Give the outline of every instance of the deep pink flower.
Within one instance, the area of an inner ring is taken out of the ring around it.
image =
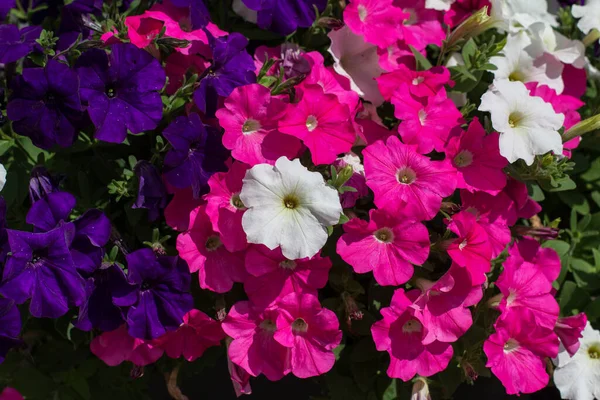
[[[191,212],[200,205],[206,203],[202,200],[193,198],[192,188],[190,187],[185,189],[176,189],[173,197],[165,209],[164,214],[166,222],[172,229],[182,232],[188,230],[190,216]]]
[[[500,380],[506,389],[507,394],[533,393],[545,387],[549,380],[545,365],[545,357],[556,357],[558,353],[559,343],[557,335],[550,329],[539,326],[531,319],[519,315],[513,314],[509,319],[497,322],[495,326],[496,330],[485,342],[483,348],[488,360],[487,365]]]
[[[397,286],[406,283],[413,275],[413,264],[420,265],[425,262],[429,254],[429,235],[426,227],[419,222],[396,217],[383,210],[371,209],[369,222],[355,218],[343,225],[344,233],[338,241],[337,246],[337,252],[343,260],[352,266],[356,273],[366,273],[372,271],[377,282],[381,285]]]
[[[446,33],[441,24],[441,13],[435,10],[425,8],[425,0],[394,0],[394,6],[399,7],[405,12],[410,14],[409,18],[402,24],[398,24],[402,34],[401,38],[408,44],[420,51],[431,44],[441,46],[442,42],[446,37]]]
[[[422,71],[417,71],[407,67],[406,65],[399,65],[397,69],[393,72],[381,75],[377,80],[379,89],[384,98],[389,101],[400,87],[406,86],[409,93],[416,97],[431,97],[436,95],[446,85],[450,83],[450,71],[445,67],[434,67],[428,70]]]
[[[388,351],[390,358],[390,364],[387,370],[388,376],[406,381],[412,379],[416,374],[427,377],[445,369],[453,355],[453,350],[450,344],[437,341],[424,345],[423,340],[428,334],[423,318],[418,310],[412,306],[412,302],[406,295],[402,289],[397,289],[394,293],[390,307],[382,308],[381,313],[384,318],[372,325],[371,332],[378,351]]]
[[[155,340],[155,344],[159,347],[163,349],[170,358],[178,358],[182,356],[186,360],[191,362],[202,356],[206,349],[213,346],[219,346],[221,341],[225,336],[219,322],[210,318],[204,313],[195,309],[193,309],[184,316],[182,325],[175,331],[169,332]]]
[[[413,53],[404,41],[400,40],[384,48],[378,48],[377,51],[379,58],[379,65],[384,71],[391,72],[395,71],[403,66],[413,69],[416,67],[416,62]],[[426,51],[424,50],[419,51],[425,56]]]
[[[23,396],[15,389],[10,387],[5,387],[3,391],[0,394],[0,400],[24,400]]]
[[[450,28],[454,28],[474,13],[486,6],[488,7],[488,15],[491,8],[490,0],[456,0],[452,5],[450,10],[444,13],[444,23],[448,25]]]
[[[448,225],[448,229],[458,235],[447,248],[447,252],[455,263],[468,270],[474,284],[480,284],[484,282],[486,278],[485,274],[491,270],[492,249],[487,232],[477,221],[476,216],[466,210],[453,215],[451,220]]]
[[[372,189],[375,195],[375,204],[380,208],[385,208],[392,212],[401,211],[415,219],[420,220],[432,219],[438,212],[441,205],[442,198],[452,194],[456,186],[456,180],[455,171],[448,161],[431,161],[428,157],[418,154],[413,146],[403,144],[397,137],[392,136],[387,139],[385,145],[381,140],[370,145],[363,150],[365,171],[368,186]]]
[[[495,132],[487,135],[484,129],[477,118],[474,118],[467,129],[458,136],[451,137],[446,147],[446,155],[452,162],[457,171],[457,188],[463,188],[472,192],[477,191],[483,191],[494,195],[500,192],[506,184],[507,179],[503,169],[509,162],[499,153],[499,134]]]
[[[509,178],[503,192],[507,194],[514,203],[516,210],[516,216],[507,221],[509,226],[511,226],[515,224],[520,217],[526,219],[530,218],[542,210],[541,205],[530,198],[526,184],[513,178]]]
[[[237,365],[233,363],[228,354],[227,359],[227,363],[228,369],[236,397],[239,397],[243,395],[248,395],[252,394],[252,389],[250,383],[251,375],[247,373],[244,369]],[[230,343],[232,340],[230,337],[225,340]],[[229,348],[229,345],[226,347]]]
[[[189,230],[179,235],[177,239],[177,249],[181,258],[187,262],[192,273],[198,271],[200,287],[220,293],[228,292],[232,287],[234,282],[243,282],[246,276],[242,252],[233,253],[228,251],[224,246],[220,235],[213,230],[211,222],[206,212],[206,206],[200,206],[190,213],[190,223]]]
[[[399,8],[392,6],[393,0],[352,0],[350,4],[344,9],[343,15],[344,21],[353,32],[358,35],[363,35],[366,41],[381,47],[386,47],[399,39],[401,34],[397,26],[402,25],[404,20],[408,20],[410,14],[404,12]]]
[[[127,331],[127,327],[125,324],[113,331],[105,332],[100,335],[95,337],[90,344],[90,351],[109,366],[115,366],[120,364],[124,361],[129,361],[139,366],[143,366],[151,364],[157,361],[163,355],[163,350],[151,341],[131,337]]]
[[[452,130],[459,127],[463,121],[462,115],[453,102],[447,98],[445,89],[441,88],[436,95],[424,98],[420,102],[408,92],[408,85],[403,85],[393,94],[392,103],[395,107],[394,115],[402,121],[398,127],[398,131],[404,143],[416,145],[419,153],[426,154],[434,150],[443,152]]]
[[[329,258],[317,255],[309,259],[289,260],[283,256],[280,248],[270,250],[264,245],[255,245],[250,247],[246,253],[245,266],[250,276],[244,281],[244,288],[251,301],[258,306],[267,306],[290,293],[308,293],[317,294],[317,290],[325,286],[328,279],[329,270],[332,265]]]
[[[188,74],[194,74],[201,75],[210,65],[210,61],[199,55],[187,55],[177,52],[173,52],[165,59],[165,72],[168,78],[168,81],[165,89],[167,94],[172,95],[182,86],[185,78]]]
[[[558,336],[562,345],[571,357],[579,350],[580,344],[579,340],[582,336],[582,332],[587,324],[587,317],[585,313],[580,313],[574,316],[559,318],[554,328],[554,331]]]
[[[290,361],[291,372],[297,377],[306,378],[323,374],[327,372],[333,367],[335,360],[333,350],[341,343],[342,333],[339,329],[339,323],[335,313],[321,306],[317,297],[307,293],[291,293],[278,302],[279,314],[277,318],[277,330],[274,335],[275,340],[284,346],[290,349],[291,356]]]
[[[351,121],[351,116],[347,105],[341,103],[335,94],[325,94],[322,88],[317,85],[306,85],[303,90],[303,97],[298,104],[289,104],[286,115],[279,123],[279,131],[294,136],[302,140],[311,152],[313,162],[317,165],[324,164],[329,164],[335,161],[337,154],[349,152],[356,138],[355,130]]]
[[[228,351],[231,361],[242,368],[252,376],[257,376],[262,373],[271,381],[279,380],[290,372],[290,351],[275,340],[274,335],[277,328],[276,324],[277,314],[276,309],[268,309],[258,308],[246,301],[242,301],[235,304],[231,309],[222,324],[224,332],[235,340],[230,344]]]
[[[276,97],[272,97],[269,89],[259,84],[253,84],[235,88],[230,96],[225,100],[224,107],[217,111],[216,115],[225,132],[223,136],[223,145],[232,151],[232,156],[238,160],[246,163],[251,166],[262,163],[274,164],[279,157],[284,156],[290,159],[296,158],[301,148],[301,144],[299,140],[281,133],[277,129],[277,122],[284,116],[286,109],[286,104]]]

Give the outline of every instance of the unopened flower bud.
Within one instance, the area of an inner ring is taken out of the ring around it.
[[[527,236],[539,239],[550,240],[556,239],[559,233],[559,229],[555,228],[545,227],[516,226],[515,226],[513,229],[514,233],[520,236]]]
[[[573,126],[563,134],[562,139],[564,143],[576,137],[581,136],[586,133],[596,130],[600,129],[600,114],[594,116],[582,121],[578,123]]]
[[[489,29],[494,27],[496,21],[488,15],[488,7],[486,6],[474,13],[451,32],[445,44],[445,48],[449,49],[456,45],[462,39],[467,40],[480,34]]]
[[[336,30],[340,29],[344,26],[343,22],[335,18],[327,17],[322,17],[317,20],[316,24],[320,27]]]
[[[411,400],[431,400],[431,396],[430,396],[428,384],[426,379],[422,377],[417,377],[414,381],[413,387],[412,389]]]
[[[144,376],[144,367],[142,366],[136,365],[134,364],[130,372],[130,378],[133,379],[138,379]]]
[[[454,203],[450,202],[442,202],[441,206],[441,210],[450,215],[454,214],[460,211],[460,206]]]
[[[479,375],[478,374],[469,362],[462,362],[461,365],[465,374],[465,375],[470,381],[472,383],[477,379]]]

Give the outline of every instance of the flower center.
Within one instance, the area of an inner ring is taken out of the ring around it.
[[[261,129],[261,125],[259,121],[252,119],[247,119],[244,123],[242,127],[242,133],[245,135],[249,135],[256,132]]]
[[[425,124],[427,116],[427,114],[424,109],[420,109],[418,113],[418,117],[421,125],[423,126]]]
[[[266,319],[259,324],[261,325],[259,325],[262,330],[268,332],[274,332],[276,329],[276,325],[273,320],[268,319]]]
[[[384,227],[374,232],[375,239],[382,243],[392,243],[394,240],[394,235],[391,229]]]
[[[311,132],[315,130],[317,128],[318,124],[317,118],[313,115],[309,115],[306,121],[306,126],[309,132]]]
[[[412,25],[416,23],[418,21],[415,9],[411,9],[407,8],[403,10],[404,12],[409,14],[409,18],[403,21],[403,25]]]
[[[515,111],[510,114],[508,118],[508,122],[510,127],[513,128],[517,127],[522,119],[524,118],[524,116],[521,112]]]
[[[284,260],[279,263],[279,265],[282,269],[289,270],[293,270],[295,269],[297,265],[295,261],[291,260]]]
[[[416,174],[414,170],[409,167],[405,167],[400,169],[397,172],[397,179],[399,183],[404,184],[409,184],[413,183],[416,179]]]
[[[283,203],[286,208],[292,210],[298,207],[299,205],[299,201],[297,197],[293,195],[286,195],[283,199]]]
[[[473,160],[473,155],[470,151],[466,150],[463,150],[457,154],[453,160],[456,167],[463,168],[461,167],[466,167],[472,164]]]
[[[415,86],[419,85],[420,84],[424,81],[424,77],[420,76],[418,77],[417,77],[412,80],[412,84]]]
[[[222,247],[222,242],[218,236],[210,236],[206,241],[205,246],[207,251],[213,251],[217,250],[221,245]]]
[[[305,320],[301,318],[297,318],[292,324],[292,331],[295,333],[303,333],[307,332],[308,328],[308,325]]]
[[[517,296],[516,292],[513,290],[509,290],[509,294],[507,298],[507,305],[509,306],[516,300]]]
[[[361,5],[358,6],[358,15],[361,22],[364,22],[368,14],[367,10],[365,6],[361,4]]]
[[[50,92],[46,94],[46,100],[45,102],[47,106],[55,106],[56,104],[56,97],[54,93]]]
[[[462,251],[468,244],[467,239],[464,239],[459,245],[459,247],[458,245],[460,251]]]
[[[42,249],[44,250],[37,250],[32,253],[32,256],[27,265],[35,269],[36,268],[42,265],[43,261],[47,256],[47,249]]]
[[[504,352],[511,352],[519,348],[519,344],[516,340],[511,338],[504,344]]]
[[[151,284],[149,282],[145,281],[143,282],[142,282],[141,286],[141,290],[144,291],[149,290],[151,288]]]
[[[592,359],[596,360],[600,360],[600,343],[594,343],[593,345],[588,348],[588,356]]]
[[[234,208],[239,209],[245,209],[245,206],[240,198],[240,197],[239,193],[233,194],[230,200],[230,203]]]
[[[519,71],[514,71],[510,73],[508,79],[511,81],[516,81],[523,82],[525,79],[524,75]]]
[[[410,321],[405,322],[403,326],[402,327],[402,331],[405,333],[410,333],[421,332],[422,330],[422,325],[419,321],[415,319],[408,320]]]
[[[111,86],[107,86],[106,89],[106,95],[110,98],[114,98],[116,96],[116,92],[115,88]]]

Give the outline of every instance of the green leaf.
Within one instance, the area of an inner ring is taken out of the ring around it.
[[[597,158],[591,163],[590,167],[587,171],[580,175],[581,179],[582,179],[587,182],[592,182],[600,180],[600,157],[598,158]]]
[[[398,399],[397,390],[397,383],[396,379],[392,379],[391,383],[389,385],[384,392],[382,398],[382,400],[396,400]]]
[[[600,317],[600,297],[598,297],[595,299],[585,307],[584,311],[590,321],[597,321]]]
[[[467,67],[471,67],[471,59],[474,57],[478,50],[477,46],[473,38],[470,38],[464,45],[461,52],[463,58]]]
[[[423,56],[420,52],[413,47],[409,45],[410,49],[412,52],[415,58],[417,65],[417,70],[428,70],[432,68],[432,65],[427,58]]]
[[[71,388],[85,400],[90,400],[91,396],[90,389],[86,379],[82,376],[75,375],[70,379],[69,383]]]
[[[568,252],[570,248],[570,244],[564,241],[560,240],[551,240],[544,242],[542,245],[543,248],[551,248],[555,250],[561,258],[565,256]]]
[[[574,191],[569,192],[562,192],[558,193],[558,197],[570,208],[573,209],[582,215],[586,215],[590,213],[590,208],[589,203],[587,199],[582,193]]]
[[[590,295],[580,288],[572,281],[566,281],[563,286],[559,296],[559,305],[564,316],[572,315],[581,311],[590,301]]]
[[[4,155],[14,144],[14,140],[10,139],[12,140],[0,140],[0,156]]]

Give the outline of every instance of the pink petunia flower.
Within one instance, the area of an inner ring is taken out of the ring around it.
[[[170,358],[178,358],[183,356],[185,360],[191,362],[202,356],[206,349],[213,346],[219,346],[221,341],[225,336],[219,322],[215,321],[199,310],[192,309],[184,316],[182,325],[175,331],[169,332],[155,340],[155,344],[159,347],[163,349]]]
[[[224,246],[220,235],[214,231],[209,217],[206,212],[206,206],[200,206],[190,213],[190,223],[189,230],[179,235],[177,239],[177,249],[181,258],[187,262],[192,273],[198,271],[199,280],[201,288],[211,290],[218,293],[224,293],[230,291],[234,282],[243,282],[246,276],[243,259],[243,253],[239,252],[235,253],[229,252]]]
[[[164,213],[166,222],[172,229],[182,232],[187,230],[189,226],[190,215],[192,211],[200,205],[206,203],[201,199],[194,199],[192,189],[190,186],[189,188],[176,190],[172,199],[165,209]]]
[[[205,58],[198,55],[187,55],[177,52],[173,52],[165,59],[165,72],[168,78],[168,81],[165,89],[167,94],[172,95],[181,87],[184,82],[185,77],[189,74],[196,74],[200,76],[210,65],[210,61]]]
[[[235,88],[230,96],[225,100],[225,107],[218,110],[216,115],[225,132],[223,136],[223,143],[225,147],[231,150],[233,157],[252,166],[257,164],[266,163],[273,165],[279,157],[285,156],[290,159],[296,158],[301,148],[301,144],[299,140],[281,133],[277,129],[277,121],[281,119],[286,111],[286,104],[276,97],[272,97],[269,89],[259,84],[252,84]]]
[[[290,350],[291,355],[290,362],[291,371],[296,377],[305,378],[321,375],[327,372],[333,367],[335,360],[333,350],[341,343],[342,333],[339,329],[339,323],[335,313],[321,306],[316,296],[306,293],[291,293],[278,302],[279,314],[277,318],[277,330],[274,335],[276,341]]]
[[[242,368],[253,377],[263,374],[271,381],[279,380],[290,372],[290,351],[273,338],[277,328],[276,321],[278,313],[275,309],[266,309],[253,306],[250,302],[242,301],[235,304],[231,309],[222,324],[224,332],[233,338],[228,350],[228,354],[232,362]]]
[[[582,337],[582,333],[586,326],[588,320],[585,313],[580,313],[573,316],[559,318],[554,328],[554,332],[558,335],[562,346],[567,350],[568,354],[572,357],[579,350],[580,344],[580,338]]]
[[[453,350],[451,344],[434,341],[428,345],[423,344],[423,340],[428,334],[423,318],[418,310],[412,307],[412,303],[401,288],[394,292],[390,307],[382,308],[381,312],[383,319],[373,324],[371,331],[377,350],[389,352],[390,358],[390,364],[387,370],[388,376],[408,381],[417,374],[425,377],[430,376],[445,369],[453,355]]]
[[[245,232],[243,230],[241,221],[245,208],[239,196],[242,186],[242,181],[249,167],[245,164],[235,161],[229,168],[228,172],[214,174],[209,180],[210,191],[205,197],[207,202],[206,207],[206,213],[210,219],[214,230],[219,233],[224,246],[228,251],[233,252],[244,250],[248,245]]]
[[[251,375],[247,373],[244,369],[233,363],[228,354],[227,359],[227,363],[228,369],[236,397],[239,397],[243,395],[248,395],[252,394],[252,389],[250,383]],[[229,336],[226,339],[226,346],[228,350],[232,340]]]
[[[370,145],[363,150],[365,171],[368,186],[372,189],[375,195],[375,204],[380,208],[387,209],[392,212],[400,211],[418,220],[430,220],[437,214],[441,205],[442,198],[450,195],[454,192],[456,185],[455,171],[448,161],[431,161],[428,157],[418,154],[414,146],[402,144],[397,137],[392,136],[387,139],[385,145],[381,140]]]
[[[0,400],[24,400],[24,398],[16,389],[9,387],[5,387],[3,391],[0,394]]]
[[[483,191],[494,195],[500,192],[506,184],[507,179],[503,169],[509,162],[499,153],[499,135],[495,131],[488,136],[477,118],[474,118],[466,131],[457,136],[451,137],[446,147],[446,155],[452,162],[457,171],[457,188],[463,188],[472,192],[477,191]]]
[[[526,184],[513,178],[508,178],[507,184],[504,189],[503,192],[507,194],[514,203],[516,210],[516,214],[514,217],[507,221],[509,226],[511,226],[515,224],[520,217],[526,219],[530,218],[541,211],[541,206],[537,202],[530,198]]]
[[[399,8],[392,6],[393,0],[352,0],[350,4],[344,9],[343,15],[344,21],[353,32],[358,35],[363,35],[366,41],[381,47],[386,47],[400,39],[400,32],[397,26],[402,24],[404,20],[408,20],[410,14],[404,12]]]
[[[143,366],[151,364],[157,361],[163,354],[163,349],[158,346],[153,342],[131,337],[127,331],[127,326],[124,324],[116,330],[102,333],[101,335],[95,337],[90,344],[90,351],[109,366],[115,366],[120,364],[124,361],[129,361],[138,366]]]
[[[413,264],[420,265],[424,263],[428,257],[430,244],[428,230],[422,223],[395,217],[383,210],[371,209],[369,222],[355,218],[343,225],[344,233],[338,241],[337,246],[337,252],[343,260],[352,266],[355,272],[362,273],[373,272],[376,281],[381,285],[397,286],[406,283],[413,275]]]
[[[250,275],[244,283],[244,288],[250,300],[257,306],[267,306],[291,293],[308,293],[317,294],[317,290],[325,286],[327,282],[329,271],[332,265],[329,258],[317,255],[309,259],[289,260],[283,256],[280,248],[270,250],[264,245],[254,245],[247,250],[245,260],[245,267]]]
[[[445,67],[434,67],[428,70],[422,71],[418,71],[411,69],[405,65],[399,65],[397,70],[393,72],[381,75],[377,80],[379,89],[384,98],[389,101],[400,87],[406,86],[410,94],[416,97],[430,97],[434,96],[446,85],[450,83],[450,71]]]
[[[441,46],[442,42],[446,37],[446,33],[441,24],[441,13],[435,10],[425,9],[425,0],[394,0],[394,6],[401,8],[403,11],[410,14],[409,19],[399,26],[404,42],[420,51],[431,44]]]
[[[495,326],[496,330],[484,343],[483,348],[488,360],[487,365],[500,380],[506,389],[507,394],[533,393],[545,387],[549,380],[545,365],[545,357],[557,357],[559,346],[559,341],[557,336],[552,330],[539,326],[532,320],[519,315],[513,314],[509,319],[497,322]]]
[[[324,164],[329,164],[335,161],[337,154],[349,152],[355,140],[356,136],[347,105],[341,103],[336,95],[324,93],[322,88],[317,85],[308,85],[304,87],[302,100],[296,104],[289,104],[284,118],[279,121],[279,131],[301,139],[311,152],[313,162],[317,165]]]
[[[379,65],[384,71],[391,72],[395,71],[403,66],[413,69],[416,69],[416,60],[410,48],[404,41],[400,40],[384,48],[378,48],[377,51],[379,58]],[[424,50],[419,51],[426,57],[426,51]]]

